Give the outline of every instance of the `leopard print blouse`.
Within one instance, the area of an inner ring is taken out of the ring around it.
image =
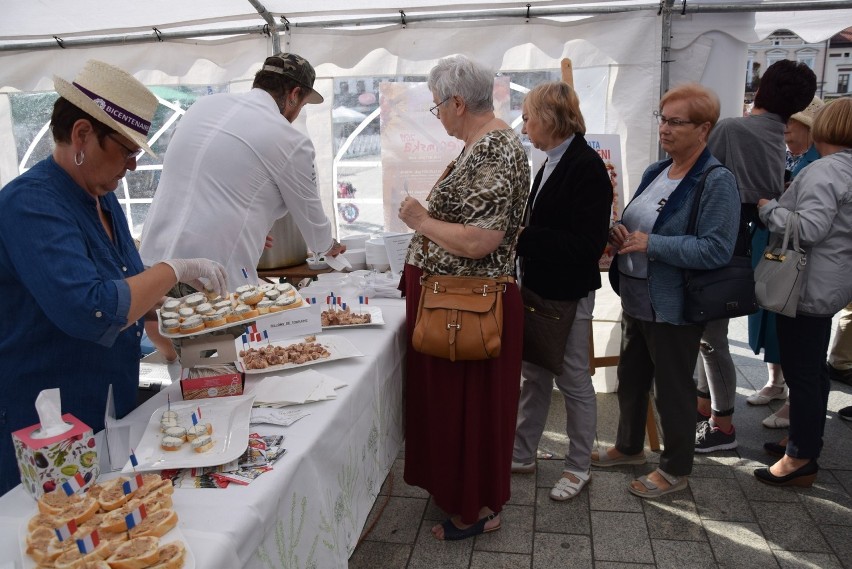
[[[449,174],[435,185],[429,196],[428,210],[431,217],[448,222],[475,226],[480,228],[506,231],[497,249],[480,260],[453,255],[429,240],[427,256],[423,254],[423,236],[415,231],[408,250],[406,262],[421,268],[427,274],[494,277],[513,274],[516,242],[530,187],[530,173],[526,155],[518,137],[511,129],[491,131],[475,143],[467,154],[459,157]]]

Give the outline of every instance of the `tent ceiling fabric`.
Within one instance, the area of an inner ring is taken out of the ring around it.
[[[185,0],[147,0],[143,2],[114,1],[105,6],[102,0],[27,0],[15,2],[4,10],[4,16],[0,22],[0,43],[41,39],[87,37],[121,34],[150,33],[154,27],[163,31],[181,29],[208,29],[226,25],[263,25],[264,21],[248,0],[206,0],[202,3]],[[449,3],[445,0],[432,1],[426,0],[411,4],[401,4],[396,0],[319,0],[308,3],[298,0],[261,0],[261,4],[279,21],[283,15],[293,24],[343,19],[349,17],[365,18],[371,16],[398,16],[401,8],[408,14],[458,13],[512,8],[522,10],[529,2],[534,17],[536,9],[578,8],[607,10],[644,8],[653,10],[657,2],[650,0],[541,0],[468,0],[460,4]],[[757,26],[751,25],[751,34],[769,34],[779,25],[790,28],[809,41],[819,41],[825,27],[808,25],[809,18],[791,17],[789,12],[763,13],[756,15]],[[691,0],[688,7],[738,4],[743,5],[777,4],[779,0],[751,0],[747,2],[733,2],[729,0]],[[748,25],[750,18],[740,16],[736,30]],[[722,14],[717,14],[727,30],[732,21]],[[849,13],[834,20],[849,23]],[[741,37],[737,39],[753,41],[754,37]],[[702,21],[711,14],[701,14]]]

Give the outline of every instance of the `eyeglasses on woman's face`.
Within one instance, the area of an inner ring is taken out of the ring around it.
[[[666,124],[673,128],[680,127],[689,124],[699,124],[695,122],[690,120],[678,118],[671,118],[664,116],[660,111],[655,111],[653,114],[659,126],[666,125]]]
[[[116,133],[109,133],[105,136],[122,148],[123,152],[124,161],[126,162],[137,157],[142,149],[140,148],[133,149],[127,146],[123,143],[117,137]]]
[[[452,99],[452,95],[450,95],[429,109],[429,110],[435,117],[440,118],[440,106],[447,102],[451,97]]]

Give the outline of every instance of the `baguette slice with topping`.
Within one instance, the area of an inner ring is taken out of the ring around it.
[[[163,509],[151,514],[138,525],[129,531],[131,538],[146,536],[152,536],[161,537],[176,526],[178,521],[178,517],[175,511],[170,509]]]
[[[157,562],[159,558],[158,547],[159,538],[151,536],[134,538],[122,545],[106,560],[112,569],[144,569]]]
[[[175,541],[159,547],[159,559],[157,563],[148,569],[180,569],[183,565],[186,550],[182,541]]]
[[[133,493],[125,496],[122,485],[129,480],[125,477],[119,477],[106,483],[99,495],[98,500],[102,509],[109,511],[115,510],[125,504],[129,499],[133,497]]]

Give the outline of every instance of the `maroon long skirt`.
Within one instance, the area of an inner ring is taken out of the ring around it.
[[[406,264],[401,287],[406,297],[407,334],[408,340],[406,388],[406,431],[404,480],[409,484],[422,487],[432,495],[436,504],[451,515],[459,514],[464,524],[477,522],[479,509],[485,506],[499,513],[510,496],[511,464],[518,403],[522,353],[523,309],[518,288],[513,284],[507,287],[504,297],[504,322],[501,353],[498,359],[454,362],[421,354],[412,348],[411,341],[420,294],[419,280],[422,270]]]

